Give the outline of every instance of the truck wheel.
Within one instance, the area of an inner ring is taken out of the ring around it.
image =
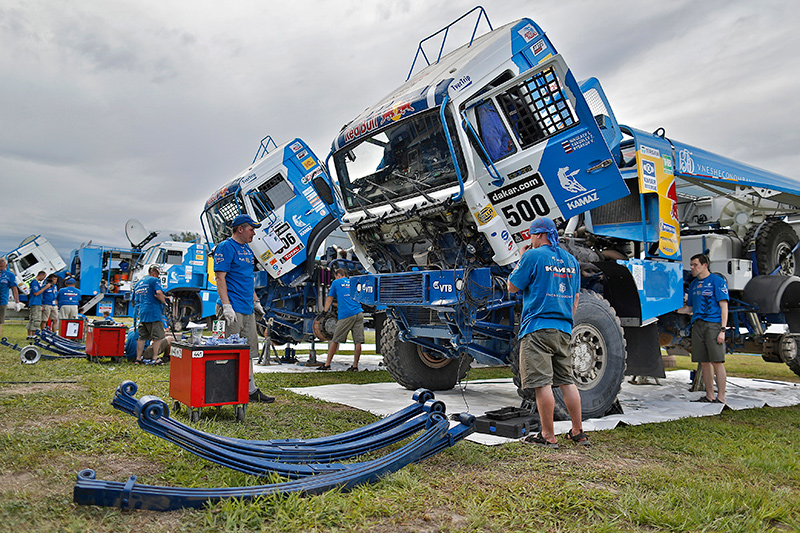
[[[590,291],[581,290],[577,311],[574,317],[574,325],[570,344],[573,362],[573,374],[578,388],[580,392],[583,418],[602,417],[609,411],[616,400],[624,376],[626,353],[626,343],[623,330],[619,319],[607,300],[598,294]],[[560,391],[556,391],[557,402],[562,402]]]
[[[381,332],[384,362],[390,374],[397,383],[410,390],[421,388],[432,390],[448,390],[453,388],[459,380],[465,376],[472,361],[472,356],[462,356],[457,359],[446,359],[426,351],[419,345],[408,342],[402,342],[399,338],[399,330],[393,319],[388,318],[384,322],[383,328]]]
[[[780,220],[767,220],[760,225],[749,229],[745,239],[745,250],[750,247],[750,241],[755,237],[755,245],[756,265],[760,274],[764,275],[769,274],[779,266],[782,267],[778,274],[786,276],[793,276],[800,275],[800,250],[792,254],[792,250],[799,240],[797,234],[789,224]]]
[[[781,337],[780,344],[780,356],[790,369],[800,377],[800,335],[794,334],[786,334]]]

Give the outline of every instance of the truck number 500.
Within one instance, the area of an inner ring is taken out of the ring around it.
[[[537,194],[527,199],[522,199],[513,204],[502,207],[501,212],[511,226],[517,226],[521,225],[523,221],[527,222],[531,222],[538,216],[545,216],[550,213],[550,209],[545,198],[541,195]]]

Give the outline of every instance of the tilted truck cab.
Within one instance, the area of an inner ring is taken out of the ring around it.
[[[618,124],[599,82],[591,78],[579,84],[542,29],[531,19],[518,20],[474,38],[484,12],[476,7],[477,23],[470,42],[433,62],[344,127],[333,143],[331,153],[344,203],[343,225],[369,275],[352,278],[354,297],[363,303],[389,306],[379,345],[391,376],[408,388],[450,389],[465,373],[470,361],[511,364],[519,386],[516,342],[521,302],[507,293],[505,282],[517,260],[530,223],[541,215],[555,220],[564,236],[561,243],[581,261],[583,289],[575,319],[571,348],[585,416],[603,415],[612,407],[624,374],[663,376],[660,343],[684,341],[673,312],[683,305],[684,276],[682,248],[697,235],[713,236],[731,231],[719,225],[723,218],[686,220],[691,205],[700,202],[692,187],[706,187],[732,197],[755,173],[740,163],[740,183],[727,183],[731,175],[682,170],[687,150],[661,133],[647,134]],[[775,179],[786,187],[762,193],[780,207],[772,216],[786,216],[786,196],[796,196],[800,186],[788,178]],[[422,45],[434,36],[447,35],[452,24],[421,42],[417,56],[427,58]],[[779,264],[787,264],[787,253],[778,253]],[[519,390],[524,398],[532,398],[532,391]],[[753,182],[749,191],[761,194]]]
[[[339,208],[332,184],[325,168],[305,142],[299,139],[277,146],[269,136],[264,138],[251,165],[210,197],[200,218],[211,249],[231,235],[230,223],[237,214],[247,214],[261,224],[250,246],[256,258],[257,268],[255,274],[256,290],[267,314],[266,321],[271,327],[272,339],[280,344],[314,339],[313,322],[321,308],[323,286],[330,281],[326,273],[317,266],[316,253],[328,235],[340,225]]]

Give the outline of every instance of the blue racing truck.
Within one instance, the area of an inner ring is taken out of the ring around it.
[[[522,302],[507,293],[506,280],[517,262],[531,222],[541,215],[554,219],[563,235],[561,242],[581,263],[582,289],[570,344],[585,417],[601,416],[613,409],[623,376],[664,376],[661,346],[687,347],[686,322],[674,312],[684,304],[684,279],[691,254],[707,250],[714,269],[728,278],[733,298],[731,349],[758,348],[769,357],[785,360],[797,371],[800,293],[798,241],[792,218],[800,205],[800,183],[668,139],[663,130],[650,133],[619,125],[597,79],[578,82],[548,37],[532,19],[521,19],[494,30],[480,7],[421,42],[407,81],[346,125],[333,142],[331,155],[343,201],[342,225],[368,274],[350,279],[355,298],[365,304],[388,306],[388,315],[378,336],[378,347],[393,378],[407,388],[451,389],[473,362],[511,365],[519,387],[517,336]],[[470,42],[443,56],[444,41],[452,27],[470,14],[478,16]],[[436,38],[437,58],[424,50]],[[523,399],[532,400],[533,391],[518,390]],[[490,30],[476,37],[482,20]],[[428,64],[415,74],[418,59]]]
[[[171,297],[168,307],[171,323],[179,329],[184,329],[189,322],[205,322],[209,328],[214,317],[217,298],[216,283],[213,267],[213,259],[204,243],[193,242],[163,241],[146,249],[133,272],[132,280],[134,285],[147,274],[150,266],[155,265],[160,269],[160,282],[166,295]]]
[[[230,223],[237,214],[246,213],[261,224],[250,246],[256,256],[257,268],[255,275],[256,291],[267,315],[262,322],[269,327],[270,340],[278,344],[313,341],[315,337],[330,339],[337,319],[328,314],[320,314],[332,278],[328,267],[316,260],[316,253],[330,233],[340,226],[340,210],[331,181],[322,163],[300,138],[278,146],[268,137],[264,137],[251,165],[212,195],[206,203],[201,218],[206,238],[212,248],[231,235]]]

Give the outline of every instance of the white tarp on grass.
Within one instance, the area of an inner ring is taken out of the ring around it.
[[[634,385],[625,380],[618,398],[624,413],[597,419],[584,420],[583,426],[586,431],[610,430],[620,425],[634,425],[673,420],[686,417],[709,416],[719,414],[725,406],[719,404],[695,403],[691,402],[705,393],[689,391],[690,382],[688,370],[667,371],[667,378],[660,380],[661,384]],[[354,407],[382,416],[388,415],[410,404],[412,393],[395,383],[378,383],[374,384],[341,384],[287,389],[293,392]],[[468,382],[448,391],[437,391],[434,396],[446,404],[448,415],[466,411],[478,416],[486,412],[508,406],[519,406],[520,402],[511,378]],[[729,407],[736,410],[768,406],[780,407],[800,404],[800,384],[764,380],[728,377],[727,403]],[[467,439],[486,444],[502,444],[513,439],[475,433]],[[555,422],[556,434],[566,433],[570,428],[570,422]],[[346,356],[336,357],[343,370],[350,364],[345,361]],[[378,359],[382,356],[369,356]]]

